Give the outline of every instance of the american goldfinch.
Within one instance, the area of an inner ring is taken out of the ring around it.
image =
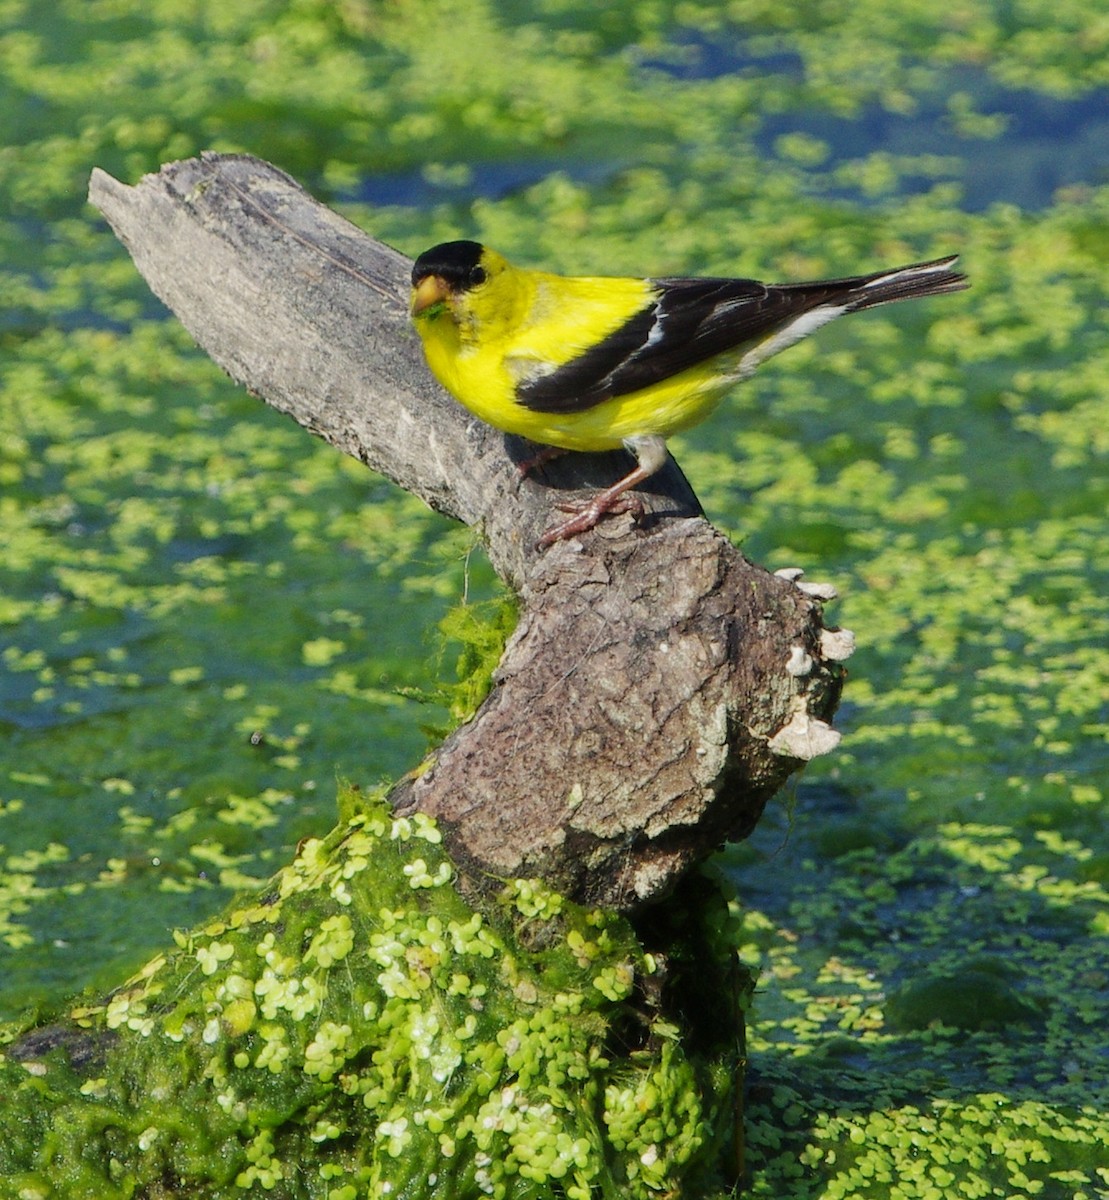
[[[808,283],[769,285],[746,279],[568,277],[512,266],[502,255],[474,241],[460,240],[439,245],[418,256],[412,272],[411,312],[430,369],[443,386],[472,413],[495,428],[562,450],[601,451],[625,447],[636,456],[638,467],[542,536],[541,547],[592,528],[605,513],[629,508],[627,493],[667,462],[666,438],[708,418],[732,384],[750,377],[759,364],[840,315],[899,300],[953,292],[968,286],[965,276],[951,269],[956,256],[855,277]]]

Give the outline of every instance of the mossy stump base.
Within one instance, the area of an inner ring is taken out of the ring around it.
[[[405,819],[353,792],[346,794],[344,820],[326,840],[310,840],[264,892],[239,898],[222,917],[186,935],[105,1001],[73,1007],[62,1019],[16,1040],[0,1065],[0,1173],[7,1195],[25,1200],[105,1200],[184,1196],[199,1200],[248,1196],[350,1200],[362,1197],[631,1198],[724,1193],[737,1173],[743,1012],[751,988],[730,947],[726,903],[715,886],[699,876],[635,929],[625,916],[573,904],[535,881],[510,880],[478,909],[461,897],[436,824],[421,814]]]

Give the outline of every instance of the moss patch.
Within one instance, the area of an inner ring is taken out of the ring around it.
[[[38,1030],[2,1063],[0,1173],[23,1200],[60,1196],[73,1200],[171,1194],[218,1198],[258,1194],[352,1200],[356,1197],[653,1197],[689,1184],[705,1195],[719,1175],[738,1081],[742,994],[729,970],[723,901],[698,905],[697,924],[724,959],[699,961],[700,984],[714,978],[720,1036],[697,1035],[698,1053],[689,1052],[683,1022],[646,999],[674,987],[674,970],[643,949],[626,920],[575,906],[533,881],[511,881],[489,912],[473,909],[461,898],[437,828],[424,817],[393,818],[382,802],[354,803],[356,812],[326,840],[310,839],[269,887],[185,936],[103,1003],[79,1005],[56,1027]]]

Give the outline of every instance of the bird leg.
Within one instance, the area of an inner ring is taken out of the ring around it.
[[[534,455],[520,461],[517,465],[517,477],[521,481],[548,462],[569,452],[564,448],[553,446],[541,446]]]
[[[575,514],[567,520],[547,530],[537,544],[542,549],[595,527],[603,516],[611,513],[632,511],[638,520],[643,514],[643,503],[636,497],[628,497],[626,493],[660,470],[669,457],[664,438],[656,436],[646,436],[625,439],[625,445],[638,459],[637,467],[613,485],[597,494],[585,505],[559,505],[563,510]]]

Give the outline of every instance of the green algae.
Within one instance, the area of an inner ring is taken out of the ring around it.
[[[997,1029],[1015,1022],[1032,1021],[1043,1015],[1048,1003],[1045,997],[1030,998],[1022,994],[1014,979],[1015,969],[1007,969],[1001,960],[981,958],[960,964],[958,970],[949,975],[924,976],[907,982],[886,999],[885,1021],[892,1030],[924,1029],[939,1023],[963,1030]]]
[[[703,892],[681,942],[715,948],[697,960],[698,987],[712,993],[717,1034],[688,1026],[680,966],[644,949],[626,919],[574,905],[535,881],[511,880],[485,912],[464,901],[435,824],[422,816],[394,818],[384,803],[350,794],[343,799],[350,817],[326,839],[309,839],[263,891],[245,894],[220,917],[175,938],[176,944],[102,1002],[77,1004],[57,1024],[35,1032],[2,1061],[0,1175],[21,1200],[172,1194],[218,1198],[255,1194],[347,1200],[358,1196],[649,1197],[690,1186],[707,1195],[727,1166],[729,1115],[737,1102],[745,980],[729,966],[726,911],[718,893]]]

